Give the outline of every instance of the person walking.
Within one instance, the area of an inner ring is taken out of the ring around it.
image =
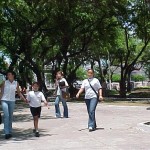
[[[82,84],[81,87],[76,96],[76,98],[79,98],[80,94],[85,91],[85,101],[87,108],[89,118],[88,125],[89,132],[96,130],[97,125],[96,124],[95,113],[98,102],[100,99],[100,101],[103,100],[102,93],[102,88],[100,83],[98,79],[96,78],[94,78],[94,71],[91,69],[90,68],[87,72],[88,79],[85,79]]]
[[[13,112],[15,107],[15,103],[16,99],[15,100],[16,90],[21,99],[23,99],[26,103],[27,101],[21,93],[20,90],[19,85],[17,81],[15,81],[15,76],[16,76],[15,72],[11,71],[8,71],[6,75],[7,76],[7,80],[2,83],[1,88],[1,94],[2,92],[1,99],[2,108],[4,115],[4,127],[5,139],[8,139],[12,137],[12,126],[13,116]]]
[[[61,101],[64,109],[63,117],[65,118],[68,118],[68,107],[66,102],[65,93],[67,93],[67,90],[68,84],[66,80],[63,76],[63,72],[62,71],[58,71],[56,75],[56,84],[55,82],[56,86],[55,95],[56,95],[55,104],[55,113],[57,118],[61,118],[61,114],[59,106],[59,104]]]
[[[34,82],[32,85],[32,89],[34,89],[28,93],[27,96],[27,100],[30,106],[30,110],[33,117],[34,125],[34,127],[33,132],[34,132],[36,137],[39,137],[40,135],[38,129],[38,124],[41,113],[41,101],[44,101],[44,103],[47,107],[48,106],[48,102],[47,102],[43,93],[39,91],[39,84],[38,82]]]

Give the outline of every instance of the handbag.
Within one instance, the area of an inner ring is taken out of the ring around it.
[[[91,84],[89,80],[88,78],[88,80],[89,84],[92,89],[95,93],[97,97],[98,102],[99,100],[99,95]]]
[[[68,90],[69,89],[65,89],[68,91],[64,92],[66,91],[62,91],[62,98],[66,100],[69,100],[70,98],[70,94]]]
[[[65,86],[65,81],[60,81],[59,84],[60,88],[61,87]]]
[[[70,94],[68,88],[68,86],[65,91],[61,90],[62,94],[62,98],[66,100],[69,100],[70,98]]]
[[[61,90],[62,94],[62,98],[66,100],[70,99],[70,94],[67,87],[65,87],[66,86],[65,81],[60,81],[59,84],[60,89],[62,89],[64,87],[66,88],[66,91]]]

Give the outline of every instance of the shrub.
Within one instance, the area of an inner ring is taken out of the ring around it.
[[[120,82],[121,78],[122,77],[118,74],[113,74],[112,77],[112,82]]]
[[[140,81],[144,81],[145,80],[145,76],[137,74],[138,75],[133,75],[132,74],[131,79],[136,82]]]

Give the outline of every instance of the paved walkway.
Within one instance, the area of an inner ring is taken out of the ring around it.
[[[138,123],[150,121],[150,110],[147,110],[147,106],[117,106],[105,104],[99,104],[97,108],[97,118],[98,130],[93,132],[88,132],[87,128],[87,114],[85,104],[81,103],[68,103],[70,115],[70,118],[66,119],[56,119],[54,116],[54,106],[51,107],[51,109],[47,109],[47,107],[43,107],[42,115],[40,122],[40,130],[41,136],[38,138],[34,137],[32,130],[32,118],[28,108],[18,107],[15,111],[14,116],[14,137],[9,140],[4,140],[2,132],[3,125],[0,125],[0,150],[150,150],[150,131],[144,131],[138,128]]]

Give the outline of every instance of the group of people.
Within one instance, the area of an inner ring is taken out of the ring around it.
[[[38,82],[34,82],[32,85],[32,90],[28,92],[26,97],[23,96],[20,90],[18,82],[15,79],[15,72],[11,71],[8,71],[6,75],[7,79],[7,80],[2,83],[1,88],[1,99],[0,97],[3,112],[4,128],[5,139],[8,139],[12,137],[12,128],[13,114],[15,106],[15,96],[16,90],[20,97],[24,102],[29,104],[31,113],[33,117],[34,127],[33,131],[36,137],[40,136],[38,128],[38,123],[41,113],[41,101],[42,103],[42,100],[49,109],[48,103],[44,95],[39,89],[40,86]],[[87,72],[87,79],[84,80],[81,87],[76,96],[78,99],[81,94],[81,93],[85,92],[85,101],[89,118],[88,125],[89,132],[96,130],[97,125],[96,124],[95,113],[96,107],[99,101],[103,100],[102,93],[102,88],[100,83],[98,79],[94,77],[94,71],[90,68]],[[55,104],[55,114],[57,118],[58,118],[62,117],[60,111],[59,104],[61,101],[64,109],[63,117],[68,119],[68,108],[66,100],[66,97],[68,90],[69,85],[64,77],[63,72],[59,71],[56,74],[56,83],[55,97],[56,95]]]

